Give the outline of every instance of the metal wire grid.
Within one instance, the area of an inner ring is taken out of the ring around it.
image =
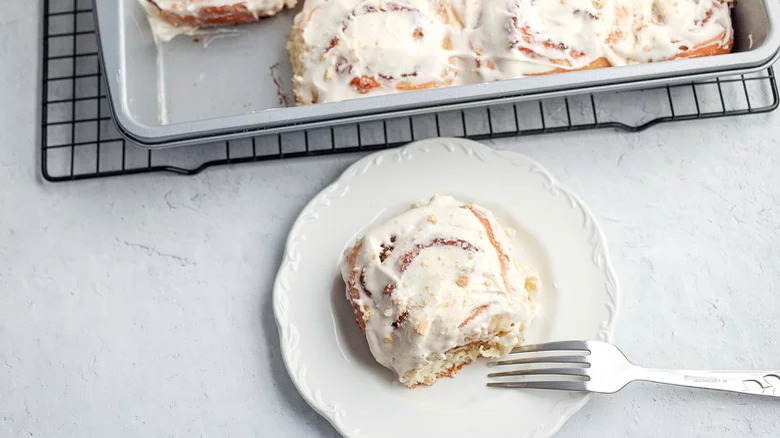
[[[113,124],[99,65],[97,44],[90,0],[43,0],[42,152],[41,157],[43,177],[53,182],[161,171],[192,175],[212,166],[236,163],[383,149],[419,139],[438,136],[452,136],[483,139],[574,131],[601,128],[613,128],[628,131],[639,131],[662,122],[690,120],[768,112],[778,108],[778,88],[772,68],[748,76],[724,77],[700,82],[635,91],[592,94],[392,119],[221,142],[152,151],[124,140]]]

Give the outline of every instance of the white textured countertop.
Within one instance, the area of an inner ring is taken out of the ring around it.
[[[194,437],[198,436],[331,437],[336,432],[306,405],[294,389],[281,362],[271,304],[271,287],[290,225],[305,203],[359,156],[351,155],[215,168],[193,178],[159,174],[60,184],[43,183],[39,175],[39,2],[0,0],[0,217],[0,437]],[[495,147],[520,150],[541,163],[589,204],[604,229],[622,288],[622,304],[616,340],[630,358],[644,365],[662,367],[780,369],[780,113],[765,115],[664,125],[636,134],[602,131],[493,141]],[[597,396],[560,431],[560,437],[729,436],[777,436],[780,426],[777,400],[635,383],[615,396]]]

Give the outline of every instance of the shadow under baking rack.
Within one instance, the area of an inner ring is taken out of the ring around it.
[[[382,149],[429,137],[446,136],[482,139],[554,133],[601,128],[639,131],[660,123],[761,113],[777,109],[779,101],[776,79],[772,68],[748,75],[726,76],[705,81],[640,90],[580,95],[360,123],[175,148],[149,150],[123,139],[113,123],[100,69],[91,0],[44,0],[41,163],[44,179],[54,182],[161,171],[192,175],[212,166],[248,162]]]

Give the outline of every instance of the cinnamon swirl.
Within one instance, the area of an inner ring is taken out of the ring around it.
[[[358,324],[365,333],[371,351],[378,362],[396,372],[401,382],[410,387],[433,384],[438,377],[452,376],[463,366],[480,356],[501,357],[523,342],[526,330],[537,312],[531,296],[539,284],[538,275],[520,265],[513,255],[509,239],[505,231],[490,212],[476,205],[462,203],[450,197],[435,196],[429,201],[414,205],[410,210],[370,230],[345,252],[341,267],[348,299],[353,306]]]

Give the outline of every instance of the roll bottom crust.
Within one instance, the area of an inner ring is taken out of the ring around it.
[[[732,51],[734,42],[733,37],[729,39],[728,43],[724,45],[722,40],[727,36],[723,33],[717,37],[699,44],[680,53],[675,56],[668,59],[669,60],[692,58],[721,55],[730,53]]]
[[[717,37],[693,47],[665,60],[666,61],[681,59],[696,58],[709,56],[713,56],[731,53],[733,46],[733,36],[724,46],[723,41],[725,34],[722,34]],[[606,58],[602,57],[583,67],[571,69],[558,68],[545,72],[528,74],[525,76],[539,76],[560,73],[589,70],[611,67],[612,65]]]

